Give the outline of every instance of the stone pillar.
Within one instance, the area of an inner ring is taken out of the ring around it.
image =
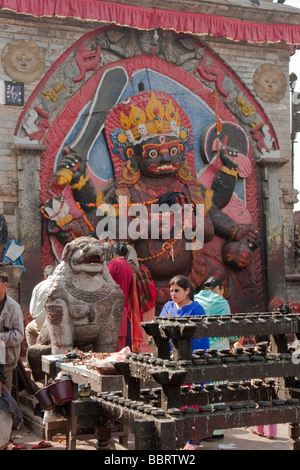
[[[21,144],[12,149],[17,156],[18,174],[18,219],[19,241],[25,248],[23,255],[26,272],[22,277],[20,287],[20,302],[22,309],[26,309],[29,305],[32,290],[35,285],[42,280],[41,259],[41,217],[39,205],[40,180],[39,178],[41,153],[45,150],[45,146],[40,145]]]
[[[263,206],[262,209],[262,214],[264,225],[264,240],[261,241],[264,243],[265,263],[264,261],[268,293],[268,299],[272,301],[272,298],[277,297],[285,301],[286,297],[285,261],[284,256],[284,244],[283,221],[280,209],[280,203],[281,193],[279,183],[281,175],[280,170],[282,166],[288,162],[288,159],[264,157],[257,161],[257,165],[261,167],[262,195]]]
[[[22,266],[12,265],[4,265],[0,267],[0,270],[5,272],[8,276],[8,281],[7,294],[11,297],[18,302],[19,302],[19,287],[21,276],[22,276],[23,268]]]

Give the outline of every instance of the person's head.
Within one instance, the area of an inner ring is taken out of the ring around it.
[[[172,299],[175,303],[179,303],[185,299],[193,300],[194,292],[193,286],[191,284],[189,280],[186,276],[181,275],[177,275],[171,279],[169,283],[170,293]]]
[[[6,292],[7,286],[8,288],[8,283],[9,279],[7,274],[3,271],[0,271],[0,300],[3,300]]]
[[[224,283],[218,278],[210,277],[204,284],[204,289],[207,290],[211,291],[223,297],[224,293]]]
[[[125,257],[128,253],[128,249],[125,242],[117,242],[112,246],[111,251],[113,256],[116,257]]]
[[[55,269],[55,267],[51,265],[49,265],[45,267],[44,272],[44,279],[46,279],[53,274],[53,273]]]

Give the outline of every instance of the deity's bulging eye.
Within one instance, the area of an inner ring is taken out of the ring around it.
[[[178,153],[178,148],[176,147],[174,147],[170,149],[170,153],[172,156],[176,156]]]
[[[155,158],[159,155],[158,154],[157,150],[153,149],[148,152],[148,156],[151,158]]]

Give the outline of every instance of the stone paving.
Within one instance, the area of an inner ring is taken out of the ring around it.
[[[288,424],[279,424],[277,428],[277,437],[271,440],[252,434],[250,428],[242,428],[227,430],[224,431],[224,439],[212,442],[202,442],[199,448],[199,450],[251,450],[278,450],[280,451],[289,450],[288,445],[289,440],[288,433]],[[32,450],[32,446],[39,444],[42,439],[36,435],[23,424],[19,431],[14,430],[12,436],[14,444],[21,445],[26,445],[26,450]],[[92,439],[87,441],[78,441],[77,443],[76,450],[97,450],[96,440]],[[53,441],[48,441],[53,445],[50,448],[38,449],[43,451],[52,450],[65,450],[65,442],[62,438],[61,442]]]

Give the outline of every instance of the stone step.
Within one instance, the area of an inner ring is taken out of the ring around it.
[[[23,416],[23,420],[25,425],[35,434],[42,439],[40,440],[45,439],[45,428],[43,423],[43,419],[39,416],[35,415],[33,410],[19,402],[19,406]]]
[[[33,395],[28,394],[25,390],[22,390],[19,394],[19,403],[20,403],[30,409],[34,412],[38,411],[42,408],[41,407],[36,397]]]

